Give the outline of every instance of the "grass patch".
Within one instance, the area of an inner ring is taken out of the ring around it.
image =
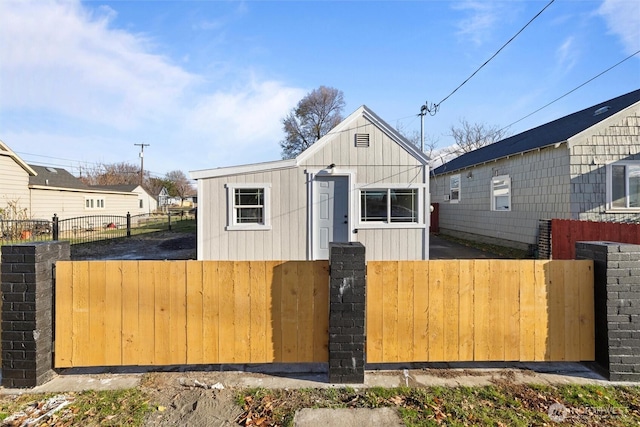
[[[585,425],[631,426],[640,424],[640,387],[611,387],[568,385],[564,386],[536,386],[503,382],[484,387],[371,388],[359,390],[340,388],[293,390],[278,390],[256,389],[240,392],[236,401],[244,408],[244,414],[239,420],[244,426],[259,425],[291,425],[296,411],[305,408],[371,408],[390,407],[395,408],[406,426],[465,425],[519,426],[542,425]],[[559,402],[566,408],[564,421],[555,422],[549,418],[549,407]]]
[[[1,396],[0,401],[0,419],[6,420],[17,416],[19,421],[10,425],[21,425],[28,420],[32,421],[46,411],[46,404],[52,400],[69,403],[50,416],[40,421],[37,425],[53,425],[76,426],[98,425],[111,426],[142,426],[146,417],[153,409],[149,404],[148,397],[140,390],[134,388],[130,389],[109,391],[89,391],[78,393],[40,394],[27,394],[15,396]]]

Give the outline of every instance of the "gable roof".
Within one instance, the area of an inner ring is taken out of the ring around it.
[[[48,167],[43,166],[29,165],[37,174],[36,176],[31,176],[29,179],[29,186],[42,186],[69,189],[73,189],[88,190],[90,187],[64,169],[60,168]]]
[[[0,155],[4,155],[11,158],[31,176],[37,175],[36,174],[32,167],[25,162],[2,141],[0,139]]]
[[[196,179],[208,178],[233,175],[251,172],[258,172],[292,168],[298,166],[318,151],[325,145],[329,143],[333,136],[338,133],[349,129],[359,117],[364,117],[377,127],[391,139],[398,144],[424,165],[428,164],[428,159],[425,154],[421,152],[419,148],[415,146],[397,131],[378,116],[366,106],[362,105],[329,132],[293,159],[275,161],[218,168],[194,171],[190,172],[191,178]]]
[[[464,154],[444,164],[433,170],[432,175],[448,173],[494,160],[567,141],[571,137],[614,115],[640,101],[640,89],[625,94],[537,127],[494,143]]]
[[[321,138],[297,156],[296,160],[298,164],[302,163],[314,154],[322,149],[324,145],[328,143],[334,135],[346,130],[350,129],[354,121],[361,117],[365,118],[381,130],[391,139],[399,145],[424,165],[428,164],[428,157],[396,130],[377,115],[370,109],[366,105],[362,105],[328,133]]]

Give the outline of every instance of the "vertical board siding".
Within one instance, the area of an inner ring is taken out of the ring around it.
[[[601,222],[574,220],[551,219],[552,250],[551,254],[553,259],[575,259],[575,243],[578,241],[611,241],[632,244],[640,244],[640,224],[633,224],[606,222]]]
[[[569,261],[525,260],[438,260],[434,261],[370,261],[367,266],[367,363],[380,363],[432,361],[594,361],[593,264],[591,260]]]
[[[99,366],[300,362],[328,362],[328,304],[329,282],[328,261],[74,261],[61,261],[56,264],[55,368]]]

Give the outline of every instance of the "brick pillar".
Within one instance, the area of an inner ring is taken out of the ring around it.
[[[52,242],[35,242],[27,244],[1,246],[1,272],[0,279],[2,295],[2,386],[11,388],[18,387],[33,387],[47,382],[53,375],[52,365],[53,339],[53,265],[58,260],[68,260],[70,256],[69,241],[56,241]]]
[[[352,242],[348,243],[330,243],[330,303],[329,326],[329,383],[364,383],[365,349],[365,248],[361,243]]]
[[[609,379],[615,381],[640,381],[640,245],[605,242],[576,242],[576,259],[594,259],[595,354],[597,363],[608,371]]]

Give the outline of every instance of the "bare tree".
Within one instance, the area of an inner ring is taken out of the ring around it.
[[[282,150],[282,159],[288,159],[293,158],[310,146],[341,122],[343,118],[341,112],[345,105],[342,91],[329,87],[321,86],[303,97],[294,109],[282,120],[285,137],[280,143]]]
[[[168,172],[165,176],[165,180],[171,183],[170,188],[168,188],[169,194],[172,196],[180,197],[181,200],[183,200],[189,195],[195,193],[195,189],[185,174],[185,173],[179,170],[173,170],[175,171]]]
[[[461,119],[459,127],[451,125],[450,134],[454,139],[456,144],[446,150],[450,153],[458,156],[465,153],[473,151],[484,146],[492,144],[503,139],[508,136],[508,132],[503,127],[502,129],[497,126],[489,126],[484,124],[474,123],[470,123],[465,119]]]
[[[396,130],[410,142],[418,148],[420,148],[422,144],[420,132],[416,130],[409,132],[406,129],[401,123],[397,123]],[[428,159],[432,159],[439,143],[439,139],[434,136],[429,134],[424,134],[424,153]]]
[[[109,164],[100,163],[88,168],[82,169],[80,180],[88,185],[120,185],[139,184],[140,180],[140,169],[138,165],[124,162]],[[148,172],[145,177],[148,179]]]

